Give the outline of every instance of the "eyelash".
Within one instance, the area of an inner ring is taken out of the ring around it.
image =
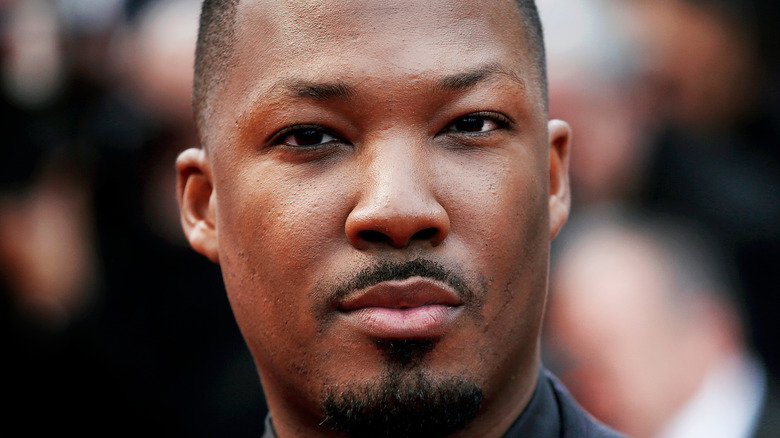
[[[341,138],[329,130],[317,125],[293,125],[282,130],[273,136],[271,143],[277,145],[285,145],[292,148],[311,149],[315,149],[337,142],[344,142]],[[304,133],[311,133],[325,137],[330,137],[330,140],[321,143],[305,144],[297,144],[295,145],[285,142],[285,140],[296,135],[306,134]]]
[[[498,129],[504,129],[509,127],[513,123],[510,119],[502,114],[490,111],[481,111],[479,112],[471,113],[457,118],[443,129],[442,133],[451,132],[449,131],[470,135],[483,135],[488,132]],[[467,130],[453,129],[458,123],[463,122],[468,119],[482,119],[496,124],[495,128],[484,131],[471,131]]]
[[[332,143],[345,143],[342,139],[331,131],[318,125],[293,125],[282,130],[272,137],[271,143],[277,145],[283,145],[294,148],[307,149],[317,149],[328,145]],[[499,129],[504,129],[510,126],[512,122],[509,118],[500,113],[488,111],[481,111],[461,116],[455,119],[439,133],[443,134],[451,132],[468,135],[484,135],[489,132]],[[493,129],[474,131],[463,129],[458,129],[456,124],[464,122],[469,119],[479,119],[497,124]],[[290,144],[284,140],[301,134],[311,134],[329,139],[323,142],[321,137],[319,142],[314,142],[310,144]]]

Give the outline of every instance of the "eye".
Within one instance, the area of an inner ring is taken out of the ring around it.
[[[489,132],[498,129],[504,128],[508,126],[510,122],[508,118],[500,114],[491,112],[478,112],[457,118],[450,125],[445,128],[445,131],[472,133],[478,133]]]
[[[340,141],[336,137],[328,133],[322,128],[318,126],[295,126],[282,131],[278,134],[276,143],[293,147],[314,147],[324,145],[330,143]]]

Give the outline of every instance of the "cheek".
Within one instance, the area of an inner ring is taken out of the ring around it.
[[[220,253],[220,261],[227,290],[238,323],[252,349],[279,349],[281,345],[294,350],[293,335],[303,333],[314,334],[317,326],[309,309],[309,292],[314,286],[315,275],[303,275],[324,266],[346,239],[343,227],[348,195],[342,185],[325,184],[298,177],[293,178],[278,169],[267,166],[258,166],[238,177],[219,182],[217,218]]]
[[[453,192],[449,210],[452,226],[448,244],[454,246],[464,255],[466,269],[482,274],[487,287],[487,295],[480,313],[482,330],[471,334],[474,349],[482,355],[482,363],[504,369],[503,377],[517,372],[517,364],[527,364],[535,352],[536,342],[546,295],[549,248],[548,166],[546,154],[522,149],[512,156],[504,157],[500,165],[493,164],[482,169],[459,177],[458,193]]]
[[[546,266],[546,248],[549,244],[548,162],[546,154],[536,152],[539,148],[519,148],[511,153],[486,162],[484,166],[471,165],[468,172],[456,175],[449,191],[443,202],[447,204],[452,226],[449,244],[463,247],[474,264],[473,268],[492,280],[524,273],[534,275],[532,268],[541,263]]]

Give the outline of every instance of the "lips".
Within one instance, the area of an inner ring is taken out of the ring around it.
[[[347,297],[339,305],[338,309],[347,322],[359,331],[373,338],[398,339],[429,338],[442,336],[453,322],[464,304],[455,291],[441,283],[421,277],[415,277],[404,280],[386,281],[362,290]]]

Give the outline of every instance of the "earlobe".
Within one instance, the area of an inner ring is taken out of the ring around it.
[[[552,120],[548,122],[550,159],[549,178],[550,238],[555,238],[568,218],[570,207],[569,166],[569,160],[572,135],[571,129],[567,123],[559,120]]]
[[[213,187],[209,161],[205,150],[193,148],[181,153],[176,161],[177,173],[177,192],[182,224],[185,235],[193,248],[216,263],[219,263],[215,208],[216,197]]]

